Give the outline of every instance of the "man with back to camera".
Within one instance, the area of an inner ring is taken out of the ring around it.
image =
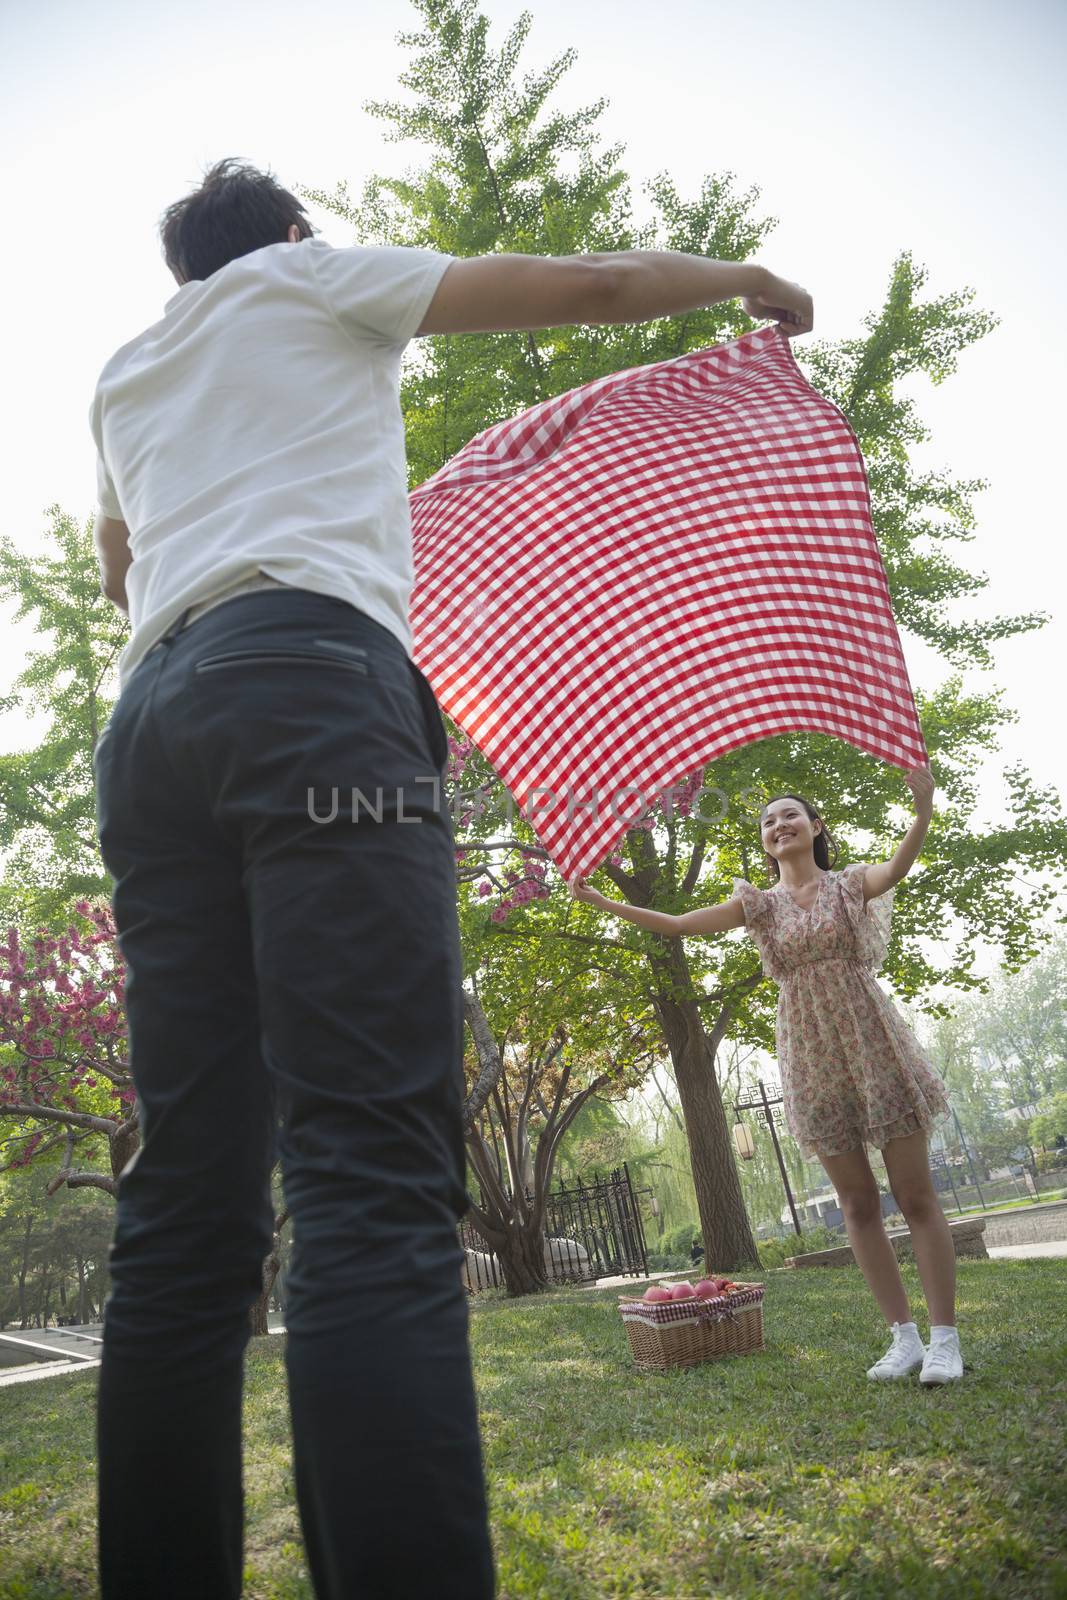
[[[438,786],[448,751],[431,686],[410,659],[411,541],[398,381],[402,350],[413,336],[644,321],[742,296],[746,311],[796,334],[812,328],[811,297],[760,267],[650,250],[559,258],[501,255],[465,260],[411,248],[334,248],[314,236],[301,204],[267,173],[227,160],[163,215],[163,253],[179,286],[159,321],[113,355],[97,385],[90,419],[99,454],[96,535],[104,593],[131,616],[120,697],[95,754],[100,834],[128,976],[126,1007],[143,1142],[120,1182],[98,1412],[101,1586],[105,1600],[232,1600],[242,1581],[241,1399],[243,1354],[271,1231],[270,1179],[276,1140],[295,1232],[285,1320],[296,1486],[312,1581],[320,1600],[483,1600],[494,1586],[456,1222],[465,1209],[461,978],[452,834]],[[315,821],[308,795],[358,790],[385,809]]]

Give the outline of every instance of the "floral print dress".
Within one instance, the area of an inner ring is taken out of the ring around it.
[[[734,880],[734,893],[741,901],[748,933],[761,953],[765,972],[779,984],[776,1037],[787,1124],[805,1156],[837,1156],[867,1143],[881,1149],[889,1140],[932,1129],[949,1111],[945,1088],[912,1033],[876,982],[890,932],[892,892],[863,902],[865,863],[824,874],[811,909],[803,910],[783,885],[762,891],[744,880]]]

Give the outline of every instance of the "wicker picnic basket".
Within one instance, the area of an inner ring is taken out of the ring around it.
[[[688,1299],[653,1304],[630,1297],[620,1297],[619,1309],[626,1327],[635,1364],[644,1370],[661,1371],[673,1367],[686,1367],[728,1356],[752,1353],[764,1347],[762,1310],[763,1284],[737,1284],[733,1290],[710,1300]]]

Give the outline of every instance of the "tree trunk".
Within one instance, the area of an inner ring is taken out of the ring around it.
[[[290,1213],[286,1209],[275,1219],[271,1249],[262,1263],[262,1288],[260,1296],[251,1308],[250,1317],[251,1330],[253,1337],[269,1334],[268,1314],[270,1298],[281,1267],[281,1235]]]
[[[27,1326],[26,1279],[28,1270],[30,1246],[33,1228],[33,1218],[32,1214],[26,1217],[26,1230],[24,1236],[18,1283],[18,1294],[20,1327],[24,1330]]]
[[[548,1287],[548,1276],[545,1258],[543,1225],[536,1236],[524,1230],[516,1235],[512,1232],[508,1237],[505,1249],[497,1252],[509,1296],[517,1297],[540,1292]]]
[[[109,1152],[113,1178],[117,1180],[140,1146],[139,1132],[136,1127],[120,1129],[109,1140]]]
[[[508,1295],[515,1298],[543,1291],[549,1284],[544,1243],[544,1225],[540,1207],[538,1217],[528,1217],[521,1222],[514,1218],[500,1221],[500,1225],[486,1226],[480,1216],[476,1225],[488,1248],[499,1261]]]
[[[250,1317],[251,1332],[253,1336],[267,1335],[269,1331],[268,1317],[270,1292],[272,1285],[265,1282],[264,1290],[251,1308]]]
[[[535,1157],[532,1150],[526,1116],[532,1080],[528,1080],[521,1110],[516,1114],[514,1099],[505,1092],[492,1091],[506,1155],[507,1175],[502,1174],[498,1148],[491,1152],[483,1131],[486,1122],[496,1144],[496,1133],[492,1110],[466,1121],[466,1142],[471,1166],[479,1181],[481,1204],[471,1206],[471,1221],[501,1265],[508,1294],[517,1297],[540,1291],[550,1284],[544,1238],[546,1204],[559,1143],[585,1102],[610,1080],[604,1073],[567,1099],[572,1065],[565,1063],[541,1129]],[[477,995],[464,990],[465,1013],[479,1060],[479,1080],[508,1086],[502,1072],[500,1053]],[[566,1034],[559,1028],[542,1066],[554,1061],[566,1045]]]
[[[678,941],[665,941],[667,948],[654,962],[657,979],[656,1011],[671,1055],[685,1123],[704,1246],[706,1269],[732,1271],[758,1259],[730,1143],[729,1132],[715,1069],[715,1055],[692,993],[692,982]]]
[[[544,1249],[544,1196],[535,1189],[532,1198],[510,1194],[498,1181],[494,1162],[479,1128],[468,1129],[466,1142],[472,1166],[481,1187],[482,1205],[472,1206],[471,1219],[489,1251],[496,1255],[501,1267],[507,1292],[512,1298],[535,1293],[547,1287],[548,1275]]]
[[[729,1020],[729,1008],[724,1004],[712,1038],[704,1029],[697,993],[680,940],[655,936],[647,959],[651,970],[654,1008],[670,1052],[683,1115],[708,1270],[732,1270],[759,1259],[747,1215],[715,1068],[715,1052]],[[666,876],[647,831],[628,834],[636,867],[630,876],[610,866],[605,869],[631,902],[651,908],[660,887],[673,880],[673,868]],[[703,844],[694,853],[683,884],[687,893],[693,889],[703,856]]]

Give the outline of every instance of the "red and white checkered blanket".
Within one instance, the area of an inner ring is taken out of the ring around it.
[[[778,328],[768,327],[721,346],[600,379],[544,403],[477,436],[411,496],[416,581],[411,610],[415,657],[444,707],[490,761],[565,877],[588,873],[613,850],[642,805],[717,757],[748,742],[799,729],[830,733],[905,769],[925,762],[926,754],[872,522],[865,468],[855,436],[841,412],[809,386]]]

